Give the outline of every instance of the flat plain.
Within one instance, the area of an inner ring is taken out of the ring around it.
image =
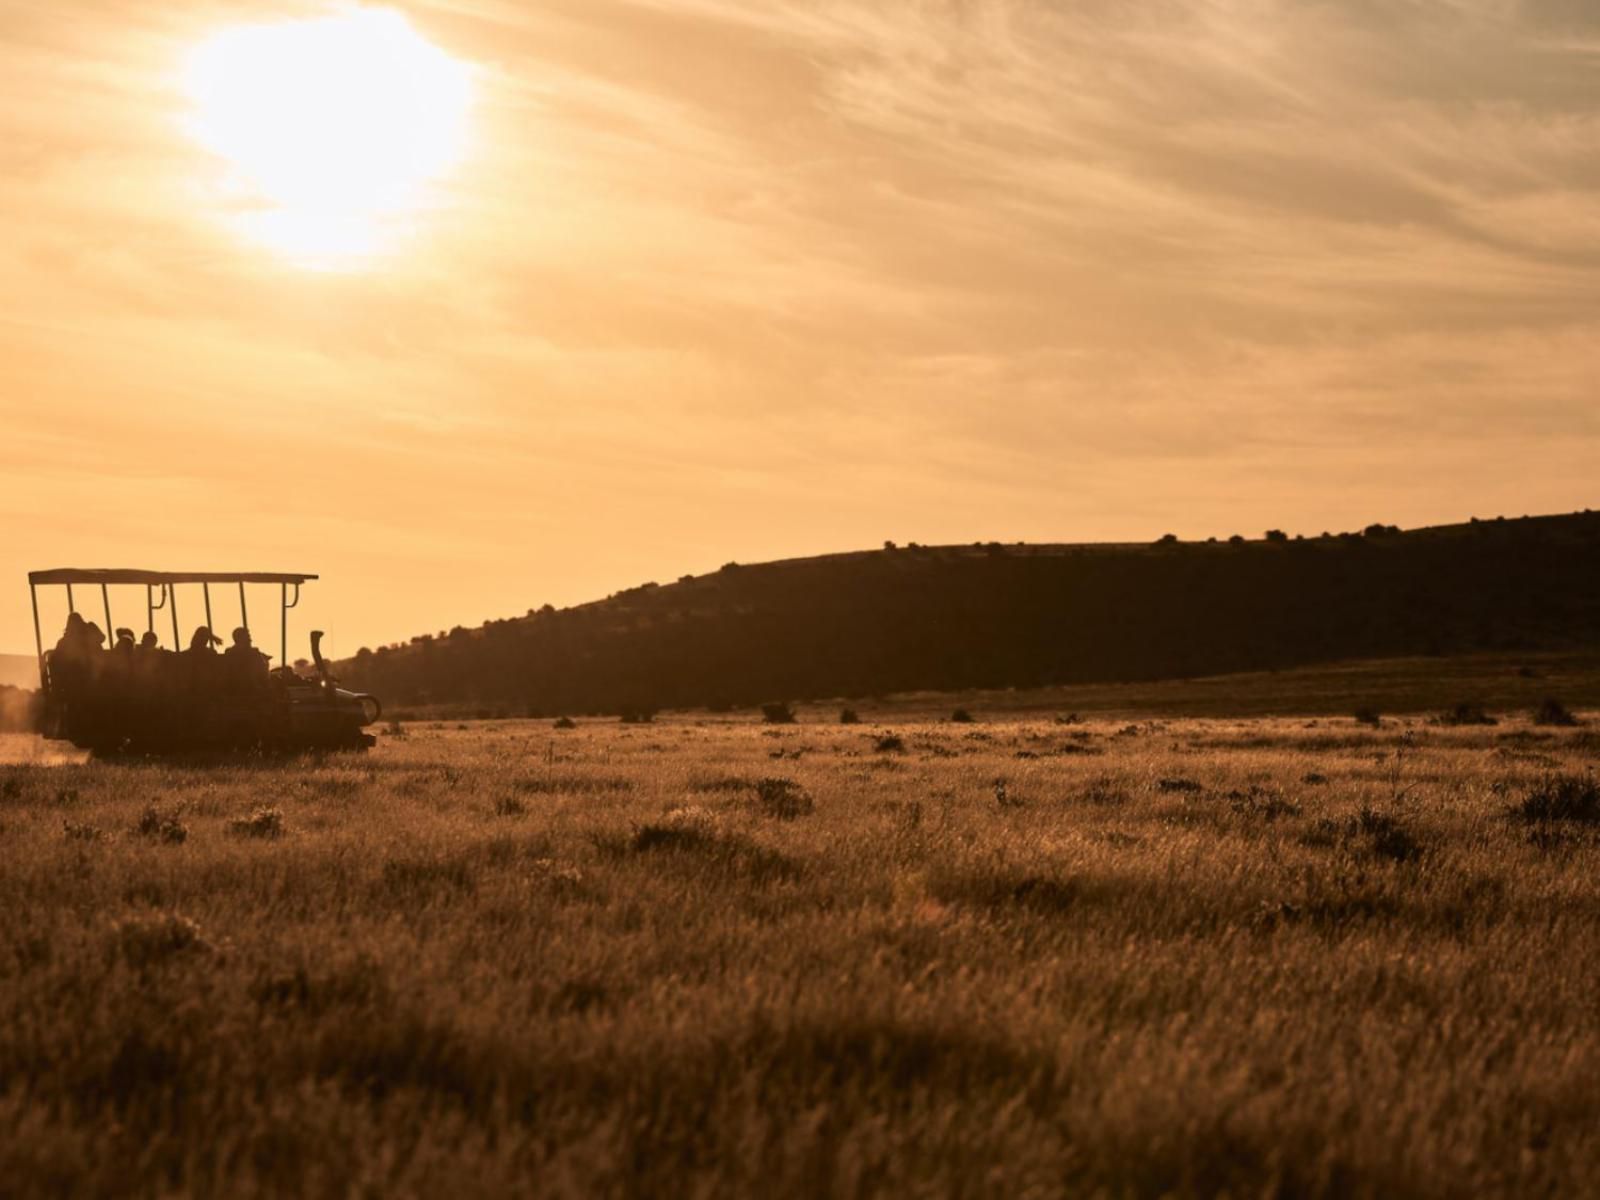
[[[1056,721],[1047,713],[841,726],[821,711],[792,726],[686,715],[650,723],[414,722],[388,729],[370,754],[247,764],[82,762],[16,737],[0,752],[0,1188],[8,1194],[609,1195],[1575,1195],[1600,1193],[1600,735],[1593,725],[1545,729],[1514,713],[1492,726],[1441,727],[1416,716],[1364,727],[1347,717]]]

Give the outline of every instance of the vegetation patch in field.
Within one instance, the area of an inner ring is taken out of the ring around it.
[[[188,828],[179,818],[176,813],[164,813],[152,804],[144,809],[134,827],[134,834],[149,840],[171,845],[182,844],[188,837]]]
[[[1553,774],[1545,777],[1530,787],[1512,811],[1513,815],[1526,822],[1561,822],[1600,823],[1600,780],[1591,774]]]
[[[102,832],[95,824],[75,822],[62,819],[63,836],[70,841],[89,843],[99,841],[103,836]]]
[[[1075,907],[1083,898],[1082,888],[1072,880],[1053,873],[1003,866],[974,866],[966,868],[946,868],[935,871],[929,878],[929,892],[941,902],[981,908],[1003,913],[1021,911],[1047,915],[1061,915]]]
[[[464,893],[476,889],[476,879],[471,865],[461,856],[437,857],[419,856],[392,858],[383,863],[380,889],[391,899],[426,901],[444,893]]]
[[[286,823],[281,809],[276,807],[258,807],[246,817],[233,819],[228,822],[227,829],[232,836],[269,840],[281,838],[286,832]]]
[[[250,998],[260,1007],[317,1018],[339,1008],[371,1009],[389,1007],[393,994],[387,976],[379,964],[369,956],[360,956],[350,962],[321,970],[300,966],[289,972],[259,975],[248,987]]]
[[[1409,863],[1418,860],[1424,852],[1424,845],[1398,818],[1365,805],[1357,814],[1342,821],[1325,818],[1317,820],[1301,838],[1304,844],[1323,847],[1335,847],[1367,854],[1373,857],[1397,863]]]
[[[198,923],[178,913],[158,913],[129,916],[114,923],[111,933],[113,946],[130,965],[142,969],[191,953],[209,953],[215,948],[204,936]]]
[[[1234,789],[1225,794],[1231,810],[1236,814],[1247,818],[1271,821],[1281,818],[1299,816],[1302,810],[1299,804],[1286,798],[1278,791],[1251,784],[1247,789]]]
[[[799,864],[787,855],[722,828],[714,815],[699,809],[672,810],[660,819],[635,826],[629,835],[598,835],[594,840],[599,852],[612,858],[642,856],[674,859],[705,868],[709,873],[740,876],[761,883],[798,880],[803,875]]]
[[[568,772],[527,776],[516,781],[514,787],[521,792],[540,795],[579,795],[630,792],[635,784],[628,777],[577,772]]]
[[[783,820],[790,820],[811,814],[815,807],[812,797],[806,789],[791,779],[783,777],[765,777],[755,783],[756,798],[760,809],[765,815]]]
[[[1431,718],[1433,724],[1448,727],[1479,726],[1493,726],[1499,723],[1498,719],[1488,714],[1480,704],[1473,702],[1460,702]]]
[[[1562,727],[1574,727],[1581,724],[1578,718],[1557,699],[1546,697],[1535,709],[1532,717],[1534,724],[1541,726]]]

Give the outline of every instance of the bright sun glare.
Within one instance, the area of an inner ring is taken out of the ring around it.
[[[428,199],[428,189],[459,160],[464,150],[470,94],[469,70],[420,36],[401,14],[385,9],[355,8],[321,18],[231,28],[215,35],[195,50],[187,64],[186,83],[194,108],[187,128],[200,144],[229,162],[228,193],[233,221],[245,234],[301,265],[331,269],[358,265],[403,237]]]

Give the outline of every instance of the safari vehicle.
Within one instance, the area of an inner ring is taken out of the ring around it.
[[[321,630],[309,634],[316,675],[303,677],[288,664],[288,612],[299,604],[301,586],[318,576],[292,573],[167,572],[113,569],[57,569],[30,572],[29,581],[40,674],[41,734],[100,753],[166,754],[192,751],[285,752],[316,748],[366,749],[375,742],[363,729],[380,718],[381,706],[375,697],[339,688],[321,654]],[[254,648],[249,629],[246,584],[278,587],[280,650],[278,666]],[[141,587],[146,616],[144,638],[109,649],[99,644],[114,634],[112,590]],[[224,656],[214,652],[212,586],[237,587],[240,626],[235,631],[236,650]],[[47,651],[40,624],[39,589],[64,586],[68,629],[54,649]],[[180,630],[179,586],[199,586],[206,624],[195,630],[186,651]],[[106,626],[103,632],[79,611],[75,589],[97,589]],[[162,646],[157,624],[170,624],[172,647]]]

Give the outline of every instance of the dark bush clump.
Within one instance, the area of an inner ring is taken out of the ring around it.
[[[1381,715],[1374,709],[1366,705],[1355,710],[1353,718],[1357,723],[1368,727],[1377,728],[1381,726]]]
[[[789,703],[785,702],[762,704],[761,708],[764,722],[768,724],[793,724],[797,722],[797,717]]]
[[[855,709],[847,707],[840,710],[839,718],[839,724],[844,725],[852,725],[860,723],[860,718]]]
[[[576,722],[566,716],[561,716],[554,722],[553,727],[558,730],[569,730],[577,728]]]
[[[145,809],[135,827],[135,833],[140,836],[167,844],[181,844],[186,840],[188,832],[187,827],[173,814],[162,814],[153,804]]]
[[[1600,822],[1600,782],[1593,775],[1549,775],[1531,787],[1522,800],[1512,811],[1513,815],[1527,822],[1564,821],[1590,823]]]
[[[806,789],[791,779],[780,777],[769,777],[758,780],[755,786],[759,804],[765,814],[787,821],[814,812],[814,803]]]
[[[877,738],[875,744],[875,750],[881,753],[898,753],[906,751],[903,739],[897,734],[887,734]]]
[[[1355,829],[1366,839],[1373,854],[1397,862],[1409,862],[1421,857],[1422,845],[1396,818],[1364,806],[1355,820]]]
[[[974,723],[975,719],[971,713],[964,708],[956,708],[951,715],[950,721],[954,723]]]
[[[1468,726],[1490,726],[1498,724],[1498,719],[1486,713],[1481,705],[1473,702],[1460,702],[1436,716],[1433,720],[1434,724],[1453,727]]]
[[[653,722],[655,717],[655,710],[646,708],[625,708],[619,714],[619,721],[624,724],[640,724]]]
[[[1576,716],[1555,698],[1545,698],[1536,708],[1533,715],[1534,724],[1542,726],[1573,727],[1581,724]]]

